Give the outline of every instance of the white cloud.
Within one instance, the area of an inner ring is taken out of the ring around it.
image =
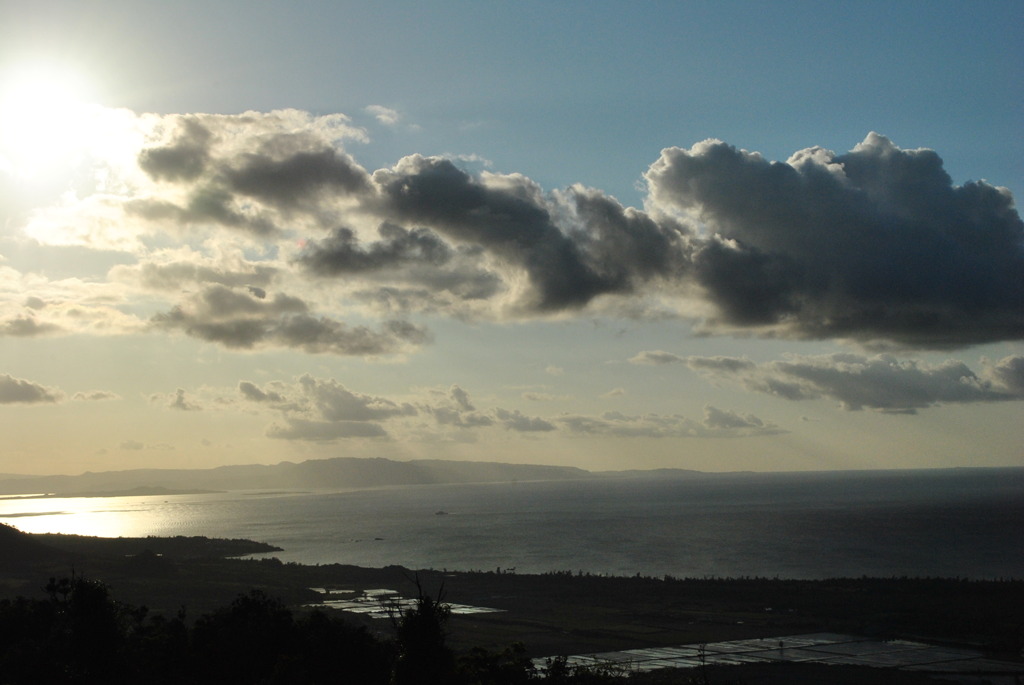
[[[396,110],[380,105],[370,105],[365,108],[366,112],[371,115],[380,123],[387,126],[395,126],[401,119],[401,115]]]

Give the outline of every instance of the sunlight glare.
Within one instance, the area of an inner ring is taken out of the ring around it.
[[[90,139],[99,106],[89,102],[90,89],[85,78],[71,69],[51,65],[35,65],[8,70],[0,78],[0,170],[25,179],[32,179],[66,168],[74,157],[95,143]]]

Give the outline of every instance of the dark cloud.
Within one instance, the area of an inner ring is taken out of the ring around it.
[[[1008,357],[989,367],[979,376],[961,361],[950,360],[934,366],[914,360],[901,361],[887,355],[869,357],[852,354],[833,354],[820,356],[794,356],[786,360],[757,364],[748,360],[725,357],[692,357],[687,360],[689,367],[710,378],[736,382],[751,390],[791,400],[832,399],[848,410],[873,409],[890,413],[910,413],[939,404],[1006,401],[1024,399],[1024,357]]]
[[[277,392],[272,390],[268,391],[264,391],[254,384],[248,381],[239,381],[238,388],[243,397],[251,401],[258,402],[272,402],[276,403],[285,401],[285,398]]]
[[[352,129],[329,131],[323,128],[325,119],[315,120],[302,113],[291,111],[236,116],[198,115],[176,118],[177,129],[165,144],[146,148],[138,155],[138,165],[154,180],[176,184],[187,193],[187,201],[162,199],[158,196],[138,198],[124,204],[127,212],[152,220],[162,220],[183,225],[212,223],[265,236],[277,231],[276,222],[280,218],[267,210],[275,210],[285,216],[298,212],[316,215],[322,210],[321,204],[340,196],[366,194],[371,188],[368,174],[346,154],[337,148],[333,133],[352,134]]]
[[[879,339],[926,347],[950,347],[1023,337],[1024,326],[1024,228],[1009,192],[978,181],[954,187],[937,154],[929,150],[902,150],[881,135],[874,134],[843,156],[816,147],[796,153],[787,163],[776,163],[717,141],[706,141],[690,149],[668,148],[646,174],[654,205],[669,211],[683,211],[697,217],[710,235],[693,246],[694,277],[721,312],[720,324],[736,327],[771,327],[776,334],[810,338],[847,337],[869,342]]]
[[[366,356],[397,353],[410,348],[421,346],[429,342],[431,338],[426,329],[405,321],[384,321],[377,331],[364,326],[350,326],[326,317],[315,317],[307,315],[297,315],[284,318],[271,332],[269,338],[272,342],[311,353]]]
[[[450,396],[459,408],[464,411],[472,411],[476,409],[470,400],[469,393],[457,385],[453,385],[450,389]]]
[[[184,205],[156,198],[137,199],[124,203],[125,210],[128,214],[155,221],[166,221],[177,227],[186,227],[203,223],[217,224],[230,228],[243,230],[258,236],[266,237],[276,232],[277,228],[272,220],[263,214],[241,213],[234,205],[236,200],[228,191],[212,186],[196,185]]]
[[[209,146],[213,137],[210,131],[194,117],[180,117],[177,134],[171,143],[161,146],[146,148],[139,154],[139,166],[155,180],[174,181],[189,181],[197,178],[205,171],[210,157]]]
[[[689,247],[684,239],[689,234],[682,225],[665,218],[657,222],[644,212],[631,208],[625,208],[614,199],[597,190],[574,186],[564,197],[574,205],[576,226],[570,234],[582,253],[589,268],[596,272],[612,292],[623,293],[633,292],[645,282],[657,278],[681,279],[687,273]]]
[[[189,261],[175,261],[166,263],[146,262],[131,266],[122,265],[114,267],[110,273],[113,278],[136,281],[146,288],[176,292],[193,285],[218,284],[231,288],[248,287],[250,293],[259,296],[258,292],[271,283],[278,271],[277,267],[261,264],[250,264],[220,265]]]
[[[381,189],[384,204],[381,209],[399,221],[425,225],[460,243],[479,246],[498,258],[524,270],[532,288],[526,306],[541,312],[580,308],[599,295],[627,290],[629,285],[622,268],[603,259],[607,254],[596,248],[600,238],[585,246],[580,230],[575,236],[568,235],[557,226],[548,202],[533,183],[519,175],[478,179],[459,169],[450,160],[416,155],[402,160],[393,169],[374,172],[373,179]]]
[[[497,274],[480,267],[482,251],[479,247],[466,245],[454,247],[426,228],[407,229],[385,222],[377,228],[381,240],[361,244],[353,230],[346,228],[337,228],[324,240],[310,241],[296,262],[313,274],[326,277],[349,278],[357,276],[367,282],[383,282],[379,288],[365,288],[354,294],[358,299],[380,305],[390,311],[414,311],[449,310],[453,302],[491,298],[505,288]]]
[[[356,194],[369,189],[369,178],[365,171],[348,156],[331,146],[313,150],[290,151],[280,158],[266,153],[246,153],[233,161],[234,167],[225,170],[224,175],[228,189],[281,208],[296,209],[322,193]],[[266,147],[273,148],[275,143],[288,139],[283,138],[272,142]]]
[[[7,374],[0,374],[0,404],[23,403],[27,404],[48,403],[57,403],[64,399],[64,393],[59,390],[51,388],[26,380],[15,378]]]
[[[496,417],[506,429],[518,432],[546,432],[553,431],[557,429],[555,425],[548,421],[539,417],[531,417],[523,414],[517,410],[509,410],[497,408],[493,411]]]
[[[378,229],[381,240],[362,247],[352,229],[338,228],[325,240],[311,242],[298,261],[315,273],[323,275],[337,275],[386,269],[409,265],[427,264],[440,267],[451,261],[454,250],[430,230],[423,228],[408,230],[390,223],[382,223]]]
[[[433,406],[427,410],[434,418],[438,424],[460,428],[481,428],[494,425],[495,421],[489,414],[473,411],[461,411],[456,408],[444,406]]]
[[[764,427],[764,423],[757,417],[753,415],[742,415],[730,410],[724,410],[708,405],[704,410],[703,425],[710,429],[722,429],[726,430],[747,429],[759,430]]]
[[[236,290],[220,285],[211,285],[168,312],[155,315],[150,321],[154,327],[170,330],[179,330],[190,336],[231,348],[248,349],[265,346],[289,347],[306,352],[346,355],[366,355],[389,354],[429,342],[429,334],[422,328],[405,321],[386,321],[376,331],[362,326],[350,326],[327,317],[317,317],[307,313],[308,306],[300,299],[280,293],[260,298],[249,290]]]
[[[62,329],[58,326],[54,324],[44,322],[40,323],[32,316],[20,316],[0,322],[0,337],[6,336],[15,337],[36,337],[60,332]]]
[[[667,148],[645,174],[649,192],[645,211],[625,207],[603,192],[576,185],[548,193],[522,174],[469,173],[450,159],[413,155],[370,175],[338,146],[337,139],[359,135],[340,117],[322,119],[290,111],[230,117],[203,115],[178,118],[175,134],[140,154],[139,163],[152,178],[177,185],[173,194],[158,192],[126,202],[128,212],[182,226],[217,224],[263,237],[299,230],[310,236],[295,261],[308,276],[338,279],[351,297],[379,311],[441,313],[465,318],[481,314],[487,301],[497,301],[502,316],[531,316],[579,310],[598,300],[632,316],[647,316],[661,306],[685,316],[706,316],[701,330],[708,333],[747,332],[776,337],[855,340],[865,347],[906,346],[945,348],[1024,338],[1024,228],[1009,192],[980,181],[954,186],[937,153],[929,150],[904,150],[874,132],[845,155],[812,146],[779,163],[711,139],[687,149]],[[198,282],[265,290],[269,283],[226,272],[193,275]],[[239,330],[209,331],[209,337],[247,346],[262,338],[251,321],[233,323]],[[367,218],[380,222],[376,240],[360,236]],[[171,282],[173,274],[146,273],[149,282]],[[290,323],[311,332],[313,320],[307,315]],[[323,336],[339,334],[325,319]],[[636,363],[660,363],[653,356]]]
[[[415,415],[418,411],[408,403],[399,404],[385,398],[366,395],[350,391],[333,379],[327,380],[318,379],[305,374],[299,380],[299,385],[315,409],[318,416],[327,421],[378,421],[394,417]]]
[[[279,293],[270,302],[253,297],[250,293],[239,291],[220,285],[210,285],[191,297],[187,303],[174,307],[171,311],[153,316],[152,323],[157,327],[182,330],[189,335],[208,341],[221,343],[228,347],[248,348],[275,336],[283,318],[289,315],[304,314],[308,308],[304,302],[296,298]]]

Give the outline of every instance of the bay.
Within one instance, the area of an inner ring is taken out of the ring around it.
[[[614,575],[815,578],[871,576],[963,577],[981,579],[1024,578],[1024,469],[956,469],[952,470],[690,475],[652,474],[559,481],[461,485],[427,485],[336,492],[233,492],[192,495],[85,498],[0,499],[0,521],[28,532],[57,532],[107,536],[186,535],[255,539],[284,548],[270,555],[287,562],[465,570],[497,570],[533,573],[564,571]]]

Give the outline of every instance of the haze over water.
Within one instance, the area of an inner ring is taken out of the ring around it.
[[[251,538],[285,548],[270,555],[285,561],[460,570],[514,569],[519,573],[566,571],[616,575],[818,578],[846,576],[932,576],[980,578],[1024,578],[1024,548],[1019,544],[1024,522],[1024,469],[720,475],[683,479],[654,477],[500,484],[414,486],[332,493],[237,492],[156,497],[0,499],[0,520],[29,532],[66,532],[114,536],[183,535]]]

